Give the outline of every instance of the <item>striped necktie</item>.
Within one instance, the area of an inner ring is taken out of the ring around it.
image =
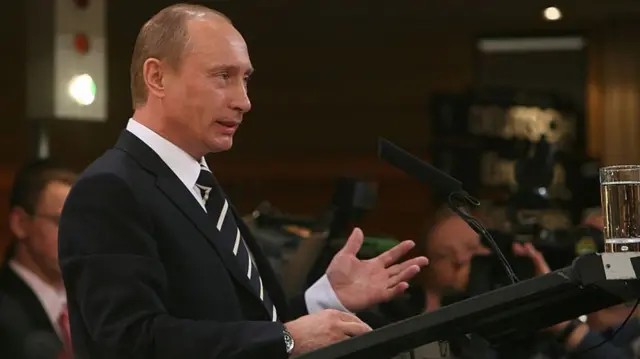
[[[227,200],[222,190],[215,179],[212,173],[204,163],[201,163],[200,175],[197,180],[196,185],[200,191],[209,215],[215,222],[217,230],[220,232],[223,244],[233,253],[238,262],[240,268],[246,269],[246,274],[252,286],[263,302],[270,316],[274,322],[278,320],[277,312],[275,307],[272,303],[263,285],[258,269],[248,248],[241,234]]]

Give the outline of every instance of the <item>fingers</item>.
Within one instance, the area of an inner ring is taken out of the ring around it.
[[[512,249],[514,254],[518,256],[525,256],[527,255],[527,251],[526,250],[522,244],[517,242],[514,242],[512,245]]]
[[[401,263],[390,266],[387,270],[390,277],[396,276],[397,275],[409,267],[413,266],[417,266],[420,268],[428,264],[428,259],[422,256],[420,257],[416,257]]]
[[[341,321],[346,322],[362,322],[358,317],[352,314],[347,312],[339,311],[335,310],[338,317]]]
[[[404,241],[376,257],[375,260],[379,261],[386,267],[390,266],[408,253],[416,244],[412,241],[408,240]]]
[[[365,323],[356,316],[350,313],[342,312],[338,313],[340,321],[339,327],[345,335],[349,336],[353,336],[362,334],[372,330],[370,326]]]
[[[354,255],[354,256],[358,253],[362,246],[364,240],[364,236],[362,230],[358,228],[355,228],[352,233],[347,240],[347,241],[341,252],[347,254]]]
[[[340,329],[346,336],[351,337],[363,334],[371,331],[372,330],[370,326],[363,322],[341,322],[339,325]]]
[[[409,284],[406,282],[401,282],[390,288],[389,289],[386,293],[386,297],[385,300],[387,301],[392,299],[401,295],[409,288]]]
[[[519,256],[524,256],[530,258],[533,262],[534,266],[539,274],[545,274],[551,271],[544,257],[541,252],[536,249],[532,244],[528,242],[523,244],[514,242],[512,247],[513,247],[513,253]]]
[[[513,251],[515,255],[521,256],[525,256],[529,257],[533,259],[541,253],[529,242],[523,244],[523,243],[514,242],[512,246]]]
[[[411,265],[403,270],[398,274],[389,278],[388,288],[396,287],[395,286],[403,282],[409,281],[412,278],[420,271],[421,267],[416,265]]]

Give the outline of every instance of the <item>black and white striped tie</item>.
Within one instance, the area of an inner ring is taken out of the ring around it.
[[[240,268],[246,268],[246,274],[252,286],[256,291],[263,302],[270,316],[274,322],[278,320],[277,312],[275,307],[272,303],[264,287],[257,267],[235,221],[233,213],[229,209],[229,204],[222,190],[217,183],[209,169],[201,162],[201,167],[200,174],[195,185],[198,187],[205,202],[205,206],[210,217],[214,220],[223,240],[223,244],[232,252],[238,261]]]

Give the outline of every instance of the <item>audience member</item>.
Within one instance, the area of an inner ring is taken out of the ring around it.
[[[24,167],[15,178],[10,198],[9,224],[14,241],[6,261],[0,268],[0,358],[16,359],[42,357],[72,358],[70,349],[65,344],[70,342],[68,334],[68,322],[66,316],[66,298],[58,262],[58,221],[63,204],[76,177],[72,171],[58,167],[46,161],[38,161]]]

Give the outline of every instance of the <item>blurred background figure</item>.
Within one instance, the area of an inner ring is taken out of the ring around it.
[[[0,357],[20,359],[39,358],[71,358],[69,348],[65,344],[69,337],[68,330],[68,319],[66,315],[66,298],[58,262],[58,221],[65,200],[76,177],[74,172],[45,161],[38,161],[24,167],[15,177],[10,199],[10,211],[8,220],[14,242],[5,262],[0,269]]]
[[[425,300],[424,305],[424,311],[433,311],[439,309],[448,296],[456,296],[465,292],[468,285],[472,259],[476,256],[490,255],[490,250],[480,242],[480,236],[475,232],[459,217],[454,213],[446,209],[440,211],[433,222],[427,226],[426,236],[419,243],[417,248],[423,255],[427,255],[430,260],[430,265],[422,271],[418,284],[424,289]]]
[[[423,270],[415,285],[423,290],[422,294],[424,298],[422,312],[429,312],[437,310],[442,306],[461,298],[467,291],[469,282],[472,259],[477,256],[487,256],[491,251],[481,243],[479,235],[475,232],[459,217],[448,209],[441,209],[432,220],[428,221],[424,237],[418,242],[417,251],[423,255],[428,255],[430,259],[430,265]],[[455,356],[449,344],[439,343],[433,343],[416,349],[414,354],[416,358],[456,357],[461,358],[492,358],[496,355],[485,343],[470,336],[462,345],[455,344]]]

